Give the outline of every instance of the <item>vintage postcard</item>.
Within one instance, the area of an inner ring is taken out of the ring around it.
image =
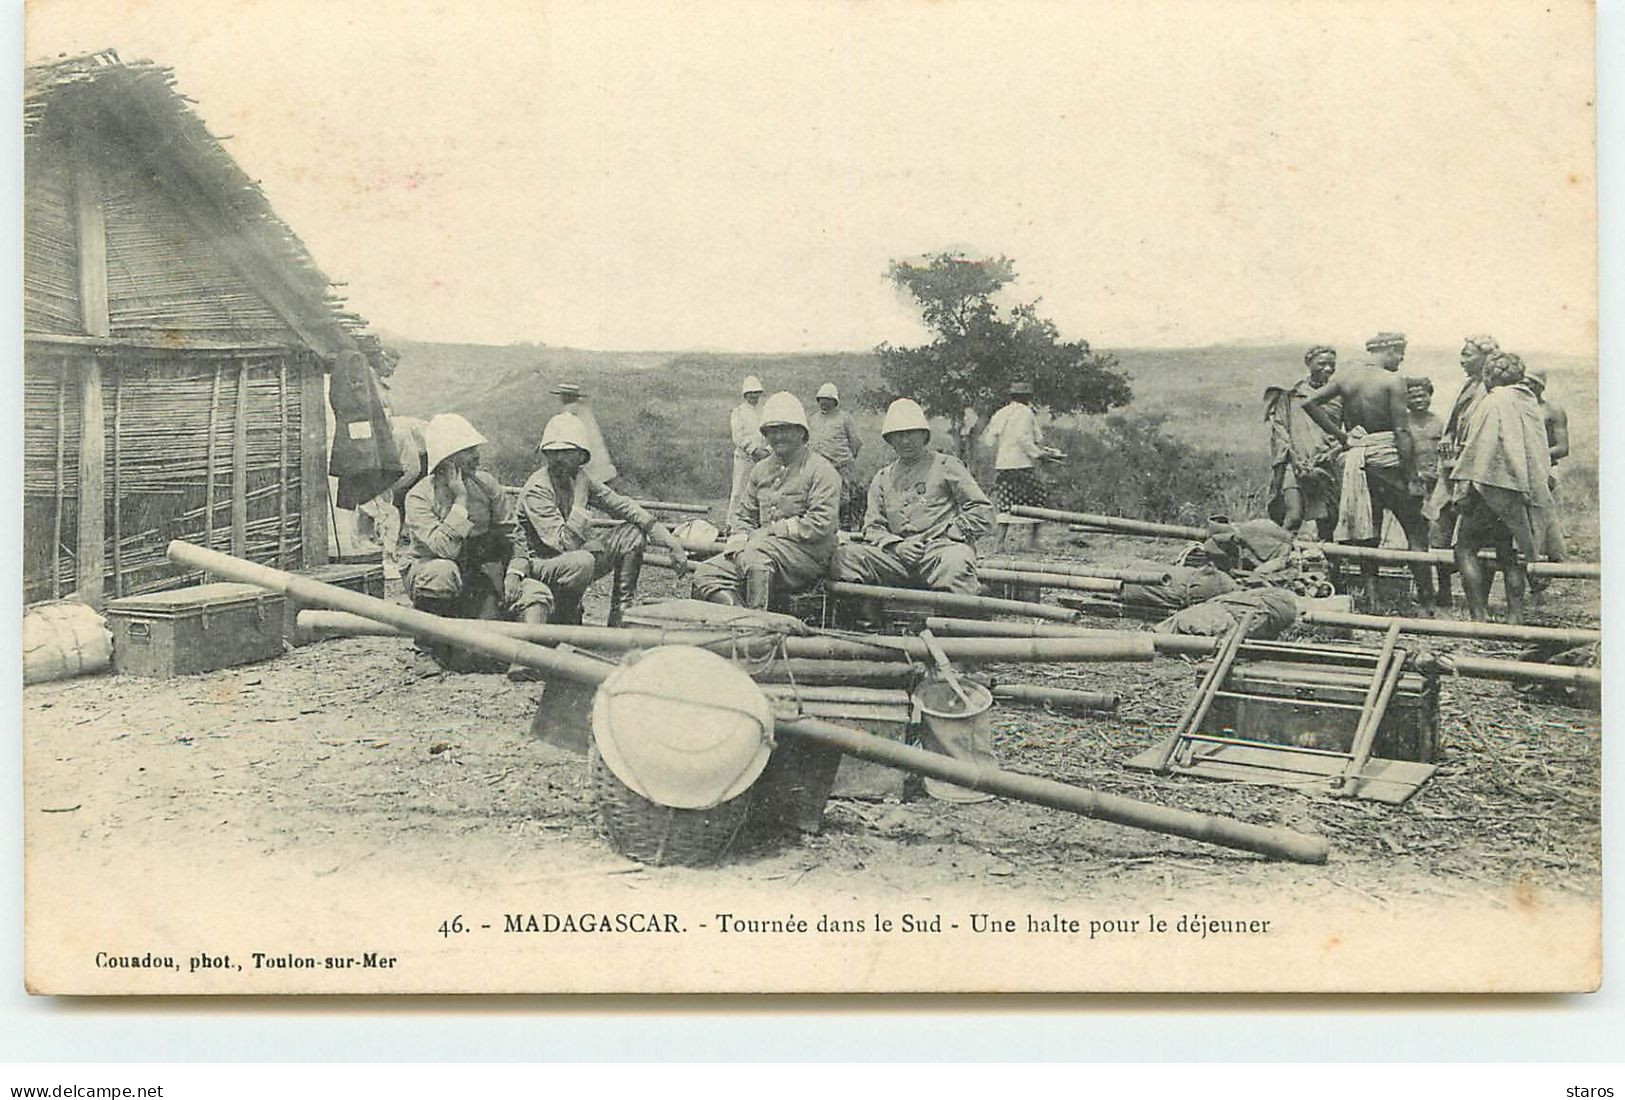
[[[36,994],[547,992],[1593,991],[1601,980],[1601,676],[1594,9],[1584,2],[1246,2],[650,3],[253,0],[207,11],[173,0],[33,0],[26,13],[22,558],[26,981]]]

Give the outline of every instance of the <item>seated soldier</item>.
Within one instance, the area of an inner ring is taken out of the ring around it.
[[[840,477],[830,462],[810,450],[808,421],[802,404],[793,394],[780,391],[762,404],[760,429],[772,452],[750,470],[729,520],[733,546],[697,567],[693,579],[694,596],[719,603],[766,609],[774,592],[792,593],[810,588],[824,576],[834,551],[840,499]]]
[[[424,430],[426,464],[430,472],[406,493],[405,526],[408,544],[402,582],[414,608],[447,617],[497,619],[503,602],[517,614],[551,606],[552,596],[543,584],[527,579],[527,558],[522,534],[497,479],[480,469],[478,447],[487,441],[461,416],[443,413],[430,420]],[[424,646],[441,665],[453,664],[453,651],[448,647]]]
[[[830,574],[838,580],[869,584],[898,585],[975,595],[980,591],[976,573],[974,541],[989,529],[995,517],[992,503],[960,460],[930,448],[931,431],[925,413],[917,403],[905,398],[892,402],[882,425],[882,437],[897,455],[897,460],[880,470],[870,483],[864,543],[850,543],[836,548]]]
[[[591,456],[591,438],[583,422],[570,411],[555,415],[546,426],[539,446],[544,462],[527,480],[519,496],[519,519],[528,543],[527,577],[546,585],[553,596],[554,622],[580,623],[582,598],[591,582],[614,571],[614,580],[606,626],[621,626],[625,609],[635,598],[646,544],[650,539],[668,547],[679,571],[686,569],[687,555],[680,541],[637,502],[610,489],[585,471]],[[622,523],[606,530],[594,529],[589,508],[595,506]],[[537,607],[529,610],[525,622],[548,622],[547,608]]]

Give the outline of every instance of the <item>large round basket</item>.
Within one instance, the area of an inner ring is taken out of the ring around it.
[[[625,857],[650,865],[706,866],[715,863],[724,855],[745,822],[752,795],[749,788],[733,798],[706,809],[678,809],[660,805],[633,791],[610,770],[594,745],[589,754],[589,768],[593,797],[611,843]]]

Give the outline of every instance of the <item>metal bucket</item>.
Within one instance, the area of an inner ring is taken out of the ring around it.
[[[991,712],[994,697],[989,689],[975,681],[962,680],[959,684],[970,702],[968,706],[950,684],[940,679],[928,679],[913,693],[913,700],[925,719],[931,747],[956,759],[993,766],[994,762],[991,752]],[[976,791],[928,778],[924,781],[927,793],[940,800],[963,803],[986,801],[994,796],[984,792]]]

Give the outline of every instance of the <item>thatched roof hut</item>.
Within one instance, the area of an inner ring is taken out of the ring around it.
[[[325,562],[328,530],[327,424],[322,378],[337,355],[356,350],[375,360],[380,348],[358,317],[346,312],[304,246],[176,90],[172,70],[146,61],[126,63],[110,51],[30,68],[25,79],[25,510],[24,555],[26,600],[73,594],[95,605],[107,594],[131,594],[185,582],[162,556],[169,538],[186,538],[290,569]]]

